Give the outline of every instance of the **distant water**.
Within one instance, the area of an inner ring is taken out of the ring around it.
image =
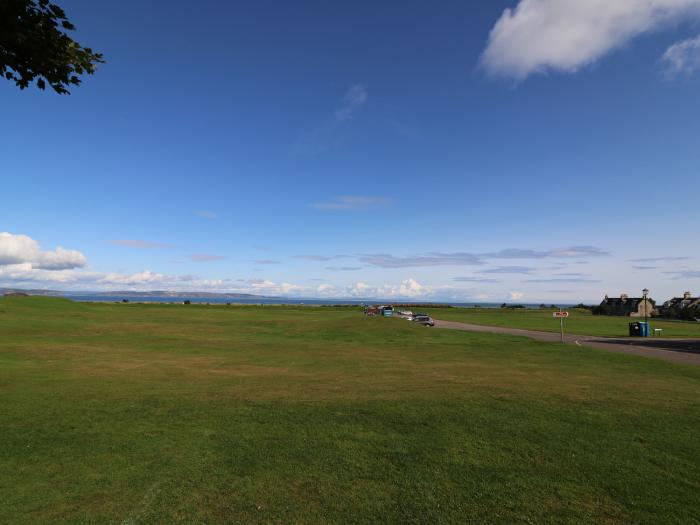
[[[63,297],[71,300],[85,302],[122,302],[123,298],[133,303],[168,303],[179,304],[186,300],[194,304],[245,304],[258,305],[262,304],[273,305],[346,305],[383,304],[404,304],[413,302],[409,300],[349,300],[310,299],[268,298],[234,298],[206,297],[179,298],[167,296],[132,297],[119,295],[84,295],[64,295]],[[435,301],[434,304],[443,305],[447,304],[457,307],[471,308],[478,307],[491,308],[500,307],[502,303],[461,303],[445,301]],[[527,308],[538,308],[540,304],[522,304]],[[419,304],[430,305],[430,302],[414,301]]]
[[[63,297],[71,300],[85,302],[120,302],[124,299],[134,303],[181,303],[187,300],[194,304],[225,304],[229,303],[234,304],[272,304],[301,305],[305,304],[312,305],[341,305],[352,304],[356,305],[367,304],[367,301],[358,301],[348,300],[342,301],[307,299],[265,298],[232,298],[210,297],[183,297],[161,296],[136,297],[116,295],[64,295]]]

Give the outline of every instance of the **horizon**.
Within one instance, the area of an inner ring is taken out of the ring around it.
[[[425,300],[408,297],[395,297],[391,298],[378,296],[354,297],[350,296],[342,297],[325,298],[312,296],[288,296],[260,295],[237,292],[219,292],[196,290],[185,291],[162,289],[147,289],[139,290],[129,289],[97,290],[81,290],[38,288],[24,288],[0,286],[0,292],[5,294],[18,292],[36,296],[43,294],[69,298],[77,297],[104,296],[111,299],[124,295],[139,295],[156,297],[161,293],[163,298],[170,294],[179,294],[179,298],[194,297],[230,297],[237,296],[261,299],[291,301],[312,301],[321,303],[325,301],[329,304],[344,301],[355,303],[366,301],[391,303],[402,302],[409,304],[424,302],[430,304],[483,305],[497,305],[506,304],[510,306],[522,304],[528,306],[538,305],[547,307],[574,306],[581,304],[588,306],[596,306],[599,301],[570,300],[557,304],[534,300],[530,301],[458,301],[447,298],[434,297]],[[649,299],[659,304],[671,299],[684,296],[682,292],[676,296],[660,299],[655,299],[649,295]],[[626,297],[633,299],[642,299],[633,295],[621,293]]]
[[[76,27],[75,38],[104,54],[106,62],[68,96],[0,83],[7,123],[2,131],[4,199],[0,212],[0,287],[102,292],[161,288],[181,292],[243,293],[252,295],[327,300],[362,298],[465,303],[598,303],[605,295],[638,297],[645,287],[658,302],[690,291],[700,296],[700,248],[695,230],[699,214],[691,197],[699,194],[700,108],[696,102],[700,79],[700,2],[663,0],[652,6],[636,2],[596,7],[571,1],[562,10],[543,0],[507,0],[469,5],[454,0],[440,5],[360,2],[342,11],[316,1],[266,8],[255,2],[189,4],[177,2],[94,4],[68,0],[60,3]]]

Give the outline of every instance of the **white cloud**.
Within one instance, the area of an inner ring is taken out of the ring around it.
[[[62,270],[83,267],[88,263],[85,257],[80,251],[68,250],[60,246],[53,251],[47,251],[41,250],[39,243],[35,240],[25,235],[17,235],[6,232],[0,232],[0,266],[7,265],[18,265],[29,264],[31,268],[42,270]]]
[[[154,273],[149,270],[143,271],[129,275],[125,275],[117,273],[110,273],[106,274],[97,280],[96,282],[100,284],[121,285],[142,285],[147,284],[149,285],[166,283],[173,280],[165,275]]]
[[[231,279],[204,279],[190,275],[169,275],[157,273],[147,270],[130,274],[114,272],[110,273],[105,273],[74,269],[57,270],[52,271],[34,268],[28,263],[0,266],[0,286],[24,288],[34,288],[83,291],[106,291],[120,289],[143,291],[157,289],[183,291],[240,291],[233,288]]]
[[[326,296],[341,297],[347,297],[363,299],[395,299],[404,298],[406,299],[427,298],[431,296],[436,292],[434,288],[422,285],[412,278],[409,278],[397,284],[385,284],[378,286],[372,286],[363,282],[357,282],[344,288],[338,288],[325,286],[323,291]]]
[[[357,282],[348,288],[348,292],[352,295],[360,295],[368,293],[371,289],[371,287],[365,283],[361,282]]]
[[[482,65],[490,75],[511,78],[519,81],[534,73],[553,71],[573,73],[584,67],[593,63],[612,50],[620,47],[633,38],[647,32],[658,29],[685,16],[700,16],[700,0],[521,0],[514,9],[506,9],[491,31],[487,47],[481,58]]]
[[[525,295],[521,292],[517,291],[513,291],[509,292],[509,299],[512,301],[517,301],[521,300],[524,296]]]
[[[216,219],[218,216],[215,212],[207,210],[201,210],[194,213],[199,217],[207,219],[212,220]]]
[[[302,292],[310,290],[301,286],[285,282],[281,283],[276,283],[266,279],[253,279],[248,282],[248,289],[250,293],[262,295],[297,295]]]
[[[666,50],[661,59],[668,77],[672,78],[681,74],[690,75],[700,68],[700,36],[685,40],[672,45]]]

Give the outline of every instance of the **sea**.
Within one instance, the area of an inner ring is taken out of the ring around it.
[[[81,302],[121,302],[125,299],[132,303],[163,303],[180,304],[187,300],[194,304],[238,304],[261,305],[304,305],[321,306],[381,304],[418,304],[428,306],[432,304],[466,308],[489,308],[500,307],[502,303],[483,303],[439,301],[432,302],[390,299],[381,300],[373,299],[357,300],[353,299],[335,300],[328,299],[264,298],[260,297],[244,298],[209,297],[185,297],[159,296],[135,297],[123,295],[111,295],[67,294],[60,296],[68,299]],[[521,304],[526,308],[539,308],[539,304]]]

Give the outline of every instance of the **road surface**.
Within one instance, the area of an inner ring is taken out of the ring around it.
[[[643,338],[616,338],[573,335],[565,334],[565,343],[581,346],[587,346],[610,351],[635,355],[700,366],[700,339]],[[539,341],[554,342],[560,342],[560,333],[544,332],[502,327],[480,325],[450,321],[435,320],[435,327],[476,332],[487,332],[528,337]]]

